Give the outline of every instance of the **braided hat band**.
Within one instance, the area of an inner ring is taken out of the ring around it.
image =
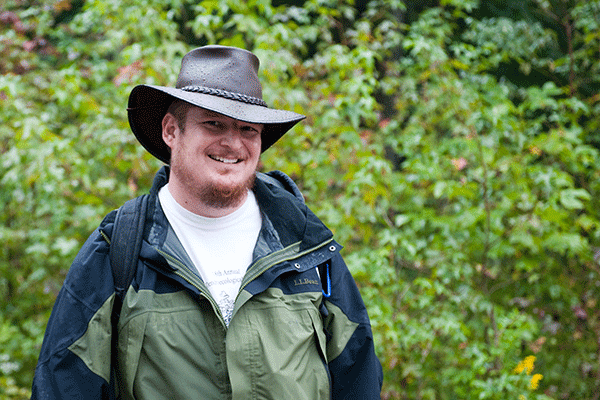
[[[180,89],[189,92],[201,93],[206,94],[213,95],[233,100],[240,101],[245,103],[257,105],[267,107],[266,102],[259,98],[254,97],[246,95],[239,93],[231,92],[224,90],[215,88],[211,88],[200,86],[185,86]]]

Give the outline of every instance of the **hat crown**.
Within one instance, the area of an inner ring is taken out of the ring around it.
[[[186,54],[182,60],[181,68],[175,88],[192,91],[204,91],[212,89],[250,97],[262,100],[262,87],[258,78],[259,60],[253,53],[239,48],[223,46],[211,45],[195,49]]]

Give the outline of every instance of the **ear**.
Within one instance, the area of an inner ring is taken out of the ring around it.
[[[173,144],[176,138],[180,133],[179,127],[178,123],[176,119],[171,113],[167,113],[163,118],[162,123],[162,136],[163,140],[172,150]]]

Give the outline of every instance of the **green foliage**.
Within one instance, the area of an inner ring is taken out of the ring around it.
[[[80,245],[107,212],[148,188],[159,163],[138,146],[128,126],[125,105],[131,86],[142,83],[173,85],[182,55],[195,46],[215,43],[245,47],[259,54],[265,100],[272,106],[301,112],[309,117],[263,156],[264,169],[281,169],[295,177],[313,210],[334,230],[363,295],[372,320],[377,349],[385,371],[383,399],[542,399],[597,398],[600,321],[597,300],[600,294],[600,265],[594,255],[600,247],[599,185],[600,57],[600,1],[524,1],[513,15],[493,8],[497,1],[354,1],[306,0],[301,6],[264,0],[195,2],[187,0],[9,1],[0,15],[0,97],[3,106],[0,116],[0,198],[4,206],[0,227],[0,398],[26,399],[43,332],[54,298]]]

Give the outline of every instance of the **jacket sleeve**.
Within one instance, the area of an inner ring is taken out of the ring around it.
[[[115,399],[114,385],[111,381],[111,351],[112,329],[111,316],[114,297],[114,288],[111,270],[108,258],[108,245],[97,229],[88,239],[73,262],[54,305],[46,330],[32,386],[32,399],[48,400],[53,399]]]
[[[381,364],[375,353],[372,333],[369,318],[364,304],[355,282],[341,256],[337,254],[331,261],[329,278],[331,282],[331,293],[325,302],[328,314],[325,320],[325,328],[328,335],[327,354],[332,383],[332,399],[380,399],[383,376]]]

